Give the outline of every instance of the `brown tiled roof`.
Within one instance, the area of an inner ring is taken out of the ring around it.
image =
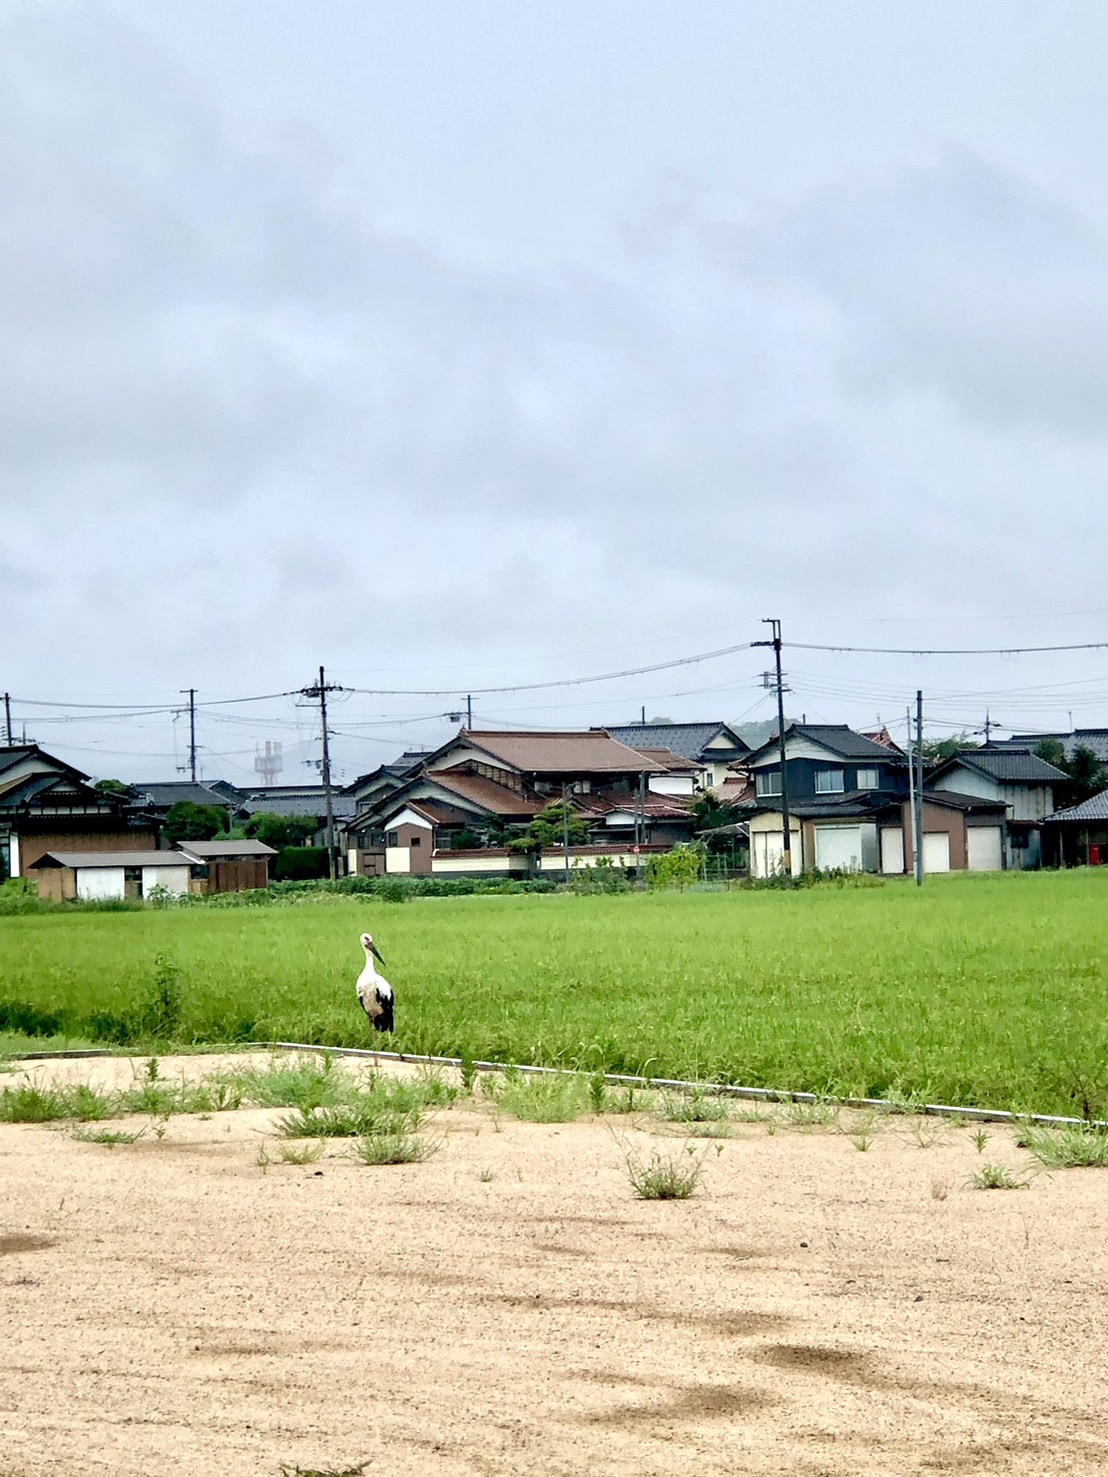
[[[639,747],[637,752],[642,754],[655,763],[670,771],[693,774],[699,771],[699,765],[667,748],[659,748]]]
[[[521,794],[482,776],[460,773],[452,769],[427,772],[425,779],[474,803],[494,814],[519,816],[527,818],[534,817],[545,802]]]
[[[748,799],[753,800],[755,795],[755,789],[747,774],[730,775],[714,788],[713,793],[722,801],[729,803],[738,803]]]
[[[424,799],[401,801],[401,805],[412,809],[437,825],[464,824],[473,820],[472,813],[449,804],[423,798]]]
[[[580,774],[662,772],[668,767],[613,739],[604,731],[548,732],[465,731],[461,737],[495,758],[525,773],[558,774]]]

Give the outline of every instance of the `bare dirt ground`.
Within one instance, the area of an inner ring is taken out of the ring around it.
[[[718,1156],[710,1144],[699,1191],[690,1201],[642,1202],[631,1194],[622,1145],[680,1150],[682,1140],[649,1116],[542,1126],[496,1115],[488,1103],[461,1103],[435,1116],[441,1148],[423,1164],[370,1168],[354,1162],[336,1141],[317,1165],[258,1164],[272,1112],[255,1110],[167,1120],[164,1133],[111,1149],[73,1139],[71,1127],[0,1125],[0,1474],[5,1477],[153,1477],[173,1473],[276,1477],[283,1463],[309,1470],[405,1474],[636,1474],[795,1474],[810,1477],[1108,1473],[1103,1373],[1108,1357],[1108,1171],[1040,1173],[1023,1190],[980,1192],[966,1182],[985,1161],[1028,1167],[1010,1132],[993,1127],[982,1155],[969,1128],[889,1118],[860,1153],[846,1123],[812,1132],[765,1122],[737,1123]],[[34,1067],[0,1079],[131,1081],[132,1063],[113,1060]],[[213,1059],[184,1058],[162,1071],[209,1072]]]

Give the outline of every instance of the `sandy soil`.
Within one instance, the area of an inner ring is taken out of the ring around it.
[[[436,1115],[442,1148],[424,1164],[366,1169],[332,1146],[319,1164],[258,1166],[270,1114],[261,1110],[169,1120],[164,1136],[113,1149],[76,1141],[67,1127],[0,1126],[0,1474],[4,1477],[146,1477],[174,1473],[276,1477],[283,1462],[309,1469],[403,1474],[802,1474],[807,1477],[907,1474],[1108,1474],[1103,1372],[1108,1356],[1108,1171],[1042,1173],[1023,1191],[981,1192],[966,1183],[982,1162],[1029,1163],[1003,1128],[978,1156],[970,1129],[892,1118],[861,1153],[848,1132],[743,1124],[706,1160],[700,1192],[688,1202],[644,1203],[631,1196],[621,1140],[644,1151],[681,1146],[652,1118],[546,1126],[517,1122],[468,1103]],[[132,1076],[130,1062],[80,1062],[26,1072],[102,1082]],[[191,1075],[211,1069],[210,1058],[180,1063]]]

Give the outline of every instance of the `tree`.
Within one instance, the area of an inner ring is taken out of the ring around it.
[[[508,842],[508,849],[538,856],[545,848],[563,845],[567,832],[570,845],[581,844],[587,841],[589,836],[588,824],[573,807],[570,803],[559,799],[549,803],[531,821],[520,836]]]
[[[222,807],[201,805],[186,801],[179,801],[172,806],[168,813],[163,829],[164,838],[172,843],[190,840],[209,840],[226,833],[228,829],[228,814]]]
[[[718,834],[721,827],[732,826],[744,820],[747,814],[741,807],[722,801],[712,791],[706,791],[699,795],[690,811],[694,834],[710,853],[728,853],[734,851],[735,837],[733,833]]]
[[[1055,802],[1058,809],[1079,804],[1108,787],[1108,769],[1091,749],[1083,745],[1077,745],[1068,757],[1061,741],[1054,738],[1043,738],[1034,751],[1039,757],[1061,769],[1069,777],[1067,782],[1055,784]]]
[[[925,761],[937,763],[953,757],[961,751],[976,749],[982,747],[967,730],[939,741],[924,739],[922,747]]]
[[[131,787],[118,779],[106,778],[97,781],[94,786],[95,789],[104,793],[123,796],[131,793]]]
[[[319,828],[318,818],[311,816],[282,816],[267,812],[255,812],[243,826],[243,832],[246,837],[255,838],[276,849],[303,846]]]

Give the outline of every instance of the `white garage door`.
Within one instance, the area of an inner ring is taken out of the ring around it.
[[[816,866],[821,869],[838,868],[855,871],[860,870],[862,865],[862,840],[860,826],[818,826],[815,831],[816,849]]]
[[[1002,869],[1002,835],[1000,827],[971,827],[967,830],[968,868],[975,871],[997,871]]]
[[[883,873],[896,874],[905,872],[904,832],[902,827],[887,827],[880,832],[881,869]]]
[[[950,838],[948,832],[925,834],[923,838],[923,851],[924,871],[929,874],[950,872]]]

